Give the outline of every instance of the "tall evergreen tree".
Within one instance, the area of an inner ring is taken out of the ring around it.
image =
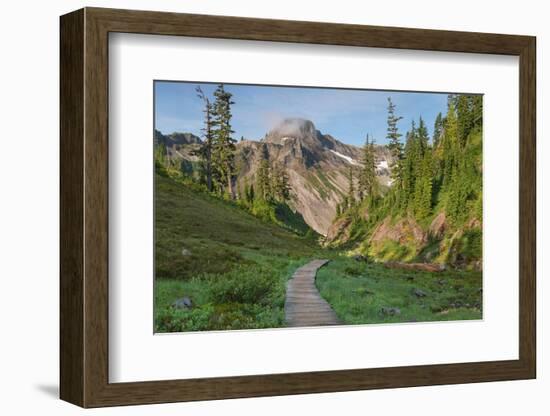
[[[215,101],[213,105],[213,124],[215,127],[213,131],[212,162],[217,172],[220,188],[225,191],[230,198],[234,199],[235,195],[233,187],[234,165],[235,141],[232,137],[233,132],[231,125],[231,120],[232,116],[231,109],[231,105],[235,103],[231,100],[232,94],[226,91],[223,84],[220,84],[214,92]]]
[[[249,203],[253,203],[253,202],[255,198],[255,194],[254,185],[252,184],[251,183],[248,189],[247,199]]]
[[[445,127],[442,139],[441,151],[437,153],[441,160],[441,164],[442,186],[444,190],[450,186],[452,172],[458,161],[459,146],[458,133],[458,123],[457,116],[453,100],[449,99],[447,112],[445,120]]]
[[[462,94],[455,97],[454,101],[457,114],[457,135],[461,148],[465,146],[467,138],[473,126],[473,122],[474,122],[472,109],[473,105],[472,96]]]
[[[249,183],[249,181],[247,177],[245,177],[244,182],[244,198],[247,204],[252,204],[254,200],[254,189],[253,185]]]
[[[272,195],[271,188],[271,175],[268,157],[267,147],[264,142],[261,149],[261,158],[257,172],[256,181],[256,197],[262,200],[270,200]]]
[[[433,172],[432,153],[428,148],[423,157],[419,172],[419,177],[417,178],[415,192],[415,212],[417,217],[421,219],[430,215],[432,207]]]
[[[394,105],[390,97],[388,97],[388,104],[387,111],[388,109],[387,124],[387,133],[386,137],[389,142],[387,146],[391,153],[393,159],[392,172],[392,179],[397,186],[400,186],[401,178],[401,163],[403,156],[403,145],[400,140],[401,135],[398,130],[397,123],[403,118],[400,116],[396,116],[395,111],[395,103]]]
[[[413,203],[414,211],[417,212],[422,211],[424,216],[426,211],[429,211],[431,203],[431,182],[432,178],[431,167],[431,157],[427,154],[431,152],[429,148],[429,138],[427,129],[422,117],[420,117],[418,127],[416,131],[416,142],[414,160],[414,199]],[[430,182],[430,198],[426,207],[426,201],[425,201],[428,184]]]
[[[419,158],[419,148],[415,121],[411,121],[411,128],[406,134],[406,141],[401,164],[401,188],[398,188],[400,207],[405,210],[414,199],[415,181],[417,173],[417,166]]]
[[[441,112],[439,112],[435,120],[434,124],[433,141],[432,139],[433,147],[435,148],[437,147],[440,139],[443,132],[444,126],[443,116],[442,116]]]
[[[427,128],[423,119],[420,116],[419,121],[419,123],[417,131],[417,135],[419,143],[420,151],[422,157],[427,150],[429,142],[429,136]]]
[[[472,115],[473,125],[477,127],[478,126],[482,126],[483,118],[483,96],[481,95],[474,95],[471,97],[472,103]]]
[[[198,97],[204,102],[204,126],[202,129],[204,140],[199,152],[202,163],[208,191],[212,191],[212,152],[213,136],[214,136],[212,115],[213,107],[208,97],[204,93],[201,88],[197,85],[196,90]]]
[[[375,154],[374,141],[372,138],[369,142],[369,137],[367,134],[363,150],[362,160],[363,166],[359,175],[359,182],[358,187],[359,197],[362,201],[366,196],[375,197],[378,193],[378,182],[376,176],[376,167]]]
[[[285,168],[278,164],[272,169],[272,176],[271,180],[272,184],[272,190],[273,196],[278,202],[285,203],[290,200],[291,190],[288,174]]]

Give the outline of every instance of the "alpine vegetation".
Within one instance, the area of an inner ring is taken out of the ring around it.
[[[482,95],[419,93],[178,82],[155,82],[155,129],[154,133],[155,199],[155,332],[170,332],[435,321],[482,319],[482,176],[483,99]]]

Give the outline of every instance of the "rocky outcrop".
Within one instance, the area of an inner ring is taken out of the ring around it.
[[[444,212],[440,212],[433,220],[429,227],[428,231],[430,236],[435,239],[441,239],[444,235],[446,228],[447,230],[446,216]]]
[[[482,225],[480,220],[476,218],[471,218],[466,225],[466,229],[470,229],[481,228]]]
[[[352,221],[350,218],[345,217],[339,219],[332,224],[328,230],[325,241],[332,244],[335,243],[344,243],[348,241],[350,232],[349,226]]]
[[[197,136],[191,133],[186,132],[186,133],[177,132],[167,135],[162,134],[159,130],[155,130],[154,135],[154,140],[155,144],[163,144],[168,147],[171,147],[175,145],[179,145],[200,144],[202,143],[201,139]]]
[[[413,243],[417,246],[420,247],[426,244],[427,240],[427,234],[413,218],[406,218],[398,220],[395,224],[392,224],[392,220],[388,216],[375,230],[371,238],[371,243],[378,243],[387,240],[393,241],[403,245]]]
[[[199,162],[198,152],[202,143],[201,139],[191,133],[182,133],[176,132],[168,135],[164,135],[159,131],[155,129],[154,136],[154,144],[158,145],[162,144],[165,148],[167,158],[173,161],[177,164],[183,163],[182,167],[188,162]],[[187,170],[193,170],[190,165]]]

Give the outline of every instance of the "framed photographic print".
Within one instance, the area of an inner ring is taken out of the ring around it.
[[[91,407],[522,379],[536,377],[535,290],[535,41],[534,37],[90,8],[61,16],[61,398],[84,407]]]

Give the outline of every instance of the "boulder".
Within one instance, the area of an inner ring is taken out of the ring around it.
[[[383,315],[390,316],[396,316],[401,314],[401,312],[399,308],[395,307],[382,307],[380,311]]]
[[[191,309],[193,306],[192,300],[188,297],[184,297],[174,301],[172,304],[172,307],[178,309]]]
[[[412,290],[412,294],[419,298],[425,297],[427,296],[426,292],[423,291],[419,289],[416,288]]]

